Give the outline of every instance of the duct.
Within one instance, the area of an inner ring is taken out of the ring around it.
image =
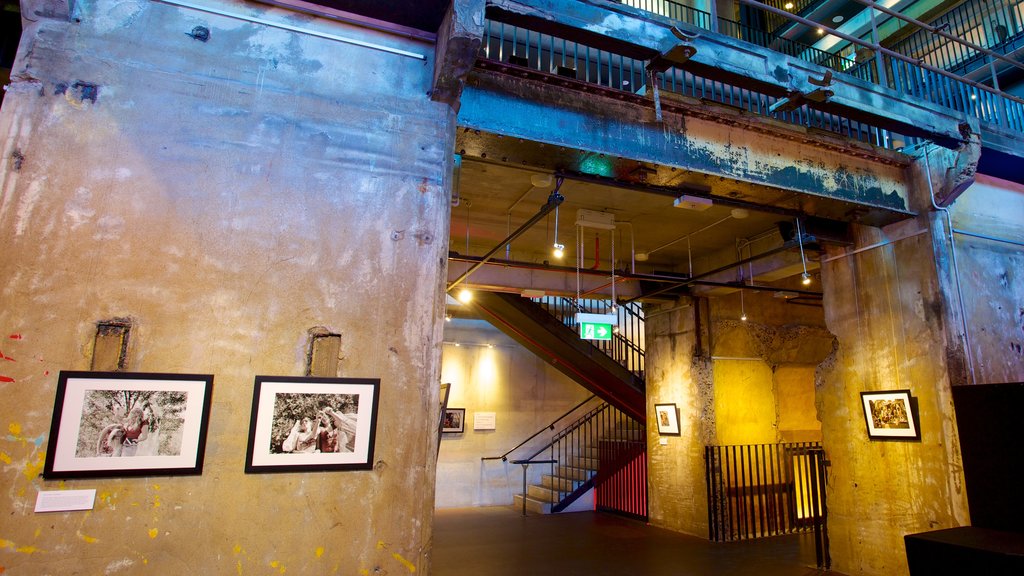
[[[490,260],[494,253],[520,236],[540,220],[564,201],[564,198],[559,192],[564,179],[558,178],[554,189],[549,196],[547,201],[533,217],[518,228],[497,245],[485,254],[479,262],[472,266],[465,272],[455,280],[449,284],[447,291],[449,292],[468,277],[471,274]]]

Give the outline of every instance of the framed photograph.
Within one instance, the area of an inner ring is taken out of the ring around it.
[[[291,377],[257,376],[255,382],[245,469],[248,473],[343,470],[372,469],[380,383],[379,379],[353,378]]]
[[[131,476],[196,475],[202,472],[213,381],[213,375],[160,374],[112,372],[60,371],[43,475],[47,479]]]
[[[669,404],[655,404],[655,410],[658,429],[660,435],[680,435],[678,415],[678,410],[675,403]]]
[[[442,424],[442,433],[463,433],[465,428],[465,408],[446,408],[444,412],[444,418]]]
[[[910,390],[890,390],[892,391],[861,392],[865,419],[869,438],[876,439],[920,439],[920,432],[915,419]]]

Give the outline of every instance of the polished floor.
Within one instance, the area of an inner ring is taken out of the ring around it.
[[[732,543],[717,543],[649,526],[645,523],[607,514],[584,512],[548,516],[532,515],[524,517],[512,507],[437,510],[435,514],[432,576],[752,576],[783,576],[842,575],[815,569],[815,555],[811,535],[795,535]]]

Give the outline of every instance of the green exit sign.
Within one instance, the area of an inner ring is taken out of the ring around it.
[[[615,315],[592,314],[578,313],[576,316],[580,337],[587,340],[611,340],[617,320]]]

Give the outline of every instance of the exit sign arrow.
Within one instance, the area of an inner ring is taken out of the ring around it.
[[[608,314],[607,315],[597,314],[577,313],[576,318],[580,336],[582,339],[591,340],[611,340],[617,320],[616,315]]]

